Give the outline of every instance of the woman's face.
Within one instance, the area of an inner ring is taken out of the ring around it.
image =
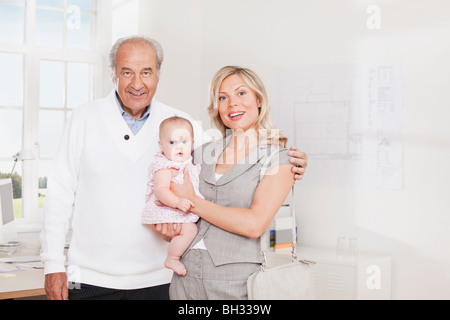
[[[234,130],[241,130],[246,131],[251,128],[254,128],[259,115],[259,109],[261,105],[255,94],[239,75],[233,75],[226,78],[222,83],[219,90],[219,102],[218,104],[219,114],[225,126]]]

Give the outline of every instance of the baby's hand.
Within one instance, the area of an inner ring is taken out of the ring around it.
[[[194,205],[190,200],[182,198],[181,197],[178,201],[177,205],[176,207],[180,210],[184,212],[186,212],[190,210],[190,208],[194,206]]]

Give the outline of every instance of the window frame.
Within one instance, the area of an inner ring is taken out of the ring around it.
[[[0,43],[0,52],[5,53],[22,54],[24,58],[23,117],[23,135],[22,150],[32,150],[35,156],[34,160],[22,160],[22,219],[27,220],[40,218],[42,211],[38,206],[39,168],[40,156],[39,152],[40,103],[40,62],[44,60],[65,62],[67,69],[67,63],[85,63],[93,66],[92,99],[98,99],[104,95],[106,74],[104,48],[109,44],[107,39],[111,39],[110,31],[102,33],[100,38],[100,30],[110,30],[110,19],[106,17],[111,13],[109,0],[97,0],[93,7],[91,22],[91,49],[87,50],[68,48],[54,48],[37,46],[34,41],[35,37],[35,24],[36,0],[25,0],[25,19],[24,40],[22,44],[16,44]],[[64,110],[72,109],[65,104]],[[11,167],[15,164],[11,156]],[[8,4],[8,1],[0,1],[0,3]],[[9,159],[2,158],[1,161],[8,161]],[[46,158],[41,158],[47,161],[52,159]],[[63,39],[66,41],[66,31]],[[65,82],[67,87],[67,72]],[[65,2],[67,8],[67,0]]]

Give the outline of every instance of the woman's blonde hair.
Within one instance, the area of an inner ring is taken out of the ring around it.
[[[259,115],[255,125],[261,139],[266,139],[269,144],[282,145],[280,146],[286,145],[287,140],[275,126],[269,118],[270,112],[270,107],[265,87],[263,83],[256,73],[249,69],[236,66],[227,66],[220,69],[214,76],[211,83],[210,92],[210,102],[208,107],[208,111],[213,123],[221,132],[225,138],[227,129],[220,116],[218,108],[219,100],[219,90],[224,80],[230,76],[235,75],[240,76],[248,86],[255,94],[260,104]]]

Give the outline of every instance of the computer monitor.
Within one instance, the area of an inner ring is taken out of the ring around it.
[[[12,179],[4,179],[0,181],[0,244],[3,244],[12,241],[16,240],[17,235],[14,222],[14,209],[13,198]]]

